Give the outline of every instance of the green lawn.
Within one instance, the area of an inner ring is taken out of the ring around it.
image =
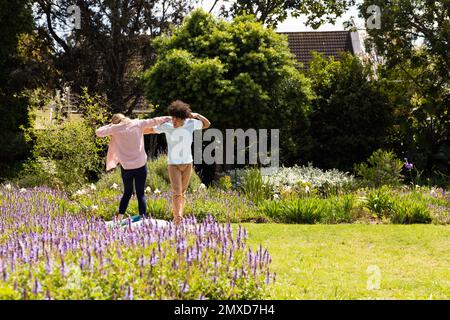
[[[422,225],[308,225],[266,224],[242,224],[249,232],[249,245],[255,247],[260,243],[269,250],[272,257],[272,271],[278,272],[277,283],[271,286],[267,299],[450,299],[450,226]],[[368,275],[367,270],[369,265],[377,265],[381,272],[380,289],[367,290]]]

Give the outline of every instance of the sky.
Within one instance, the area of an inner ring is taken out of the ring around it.
[[[364,28],[364,21],[358,17],[358,12],[356,8],[351,8],[343,17],[338,19],[334,25],[330,24],[325,24],[315,31],[332,31],[344,30],[343,23],[349,20],[351,16],[355,17],[355,22],[358,28]],[[277,31],[282,32],[307,31],[314,31],[312,28],[305,25],[306,18],[304,17],[295,18],[289,17],[283,22],[278,24]],[[209,11],[213,4],[215,0],[202,0],[200,5],[207,11]],[[215,8],[218,8],[223,4],[223,1],[219,1]],[[216,12],[216,9],[212,12]]]

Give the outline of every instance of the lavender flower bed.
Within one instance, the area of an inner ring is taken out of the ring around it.
[[[268,284],[276,280],[269,268],[271,258],[267,250],[261,247],[254,251],[246,245],[247,231],[240,227],[234,233],[230,224],[219,224],[210,216],[199,223],[193,218],[187,218],[179,228],[171,224],[164,229],[148,221],[135,228],[125,227],[109,227],[100,219],[79,214],[68,214],[62,211],[56,200],[65,198],[65,194],[44,188],[25,190],[1,188],[0,193],[0,298],[7,299],[256,299],[262,297]]]
[[[187,194],[187,201],[185,209],[185,214],[194,216],[199,220],[203,220],[209,214],[213,215],[216,221],[221,222],[229,222],[236,223],[253,221],[260,222],[266,222],[267,218],[259,214],[255,205],[236,192],[231,191],[225,192],[221,190],[213,189],[202,189]],[[72,212],[82,211],[86,214],[92,214],[110,221],[116,213],[122,194],[120,191],[111,188],[104,190],[99,190],[85,189],[80,195],[80,191],[72,195],[70,201],[62,201],[60,205],[64,205],[65,211],[69,210]],[[171,192],[157,190],[146,192],[148,214],[157,219],[172,220],[171,197]],[[127,210],[128,214],[134,215],[138,210],[134,195]]]

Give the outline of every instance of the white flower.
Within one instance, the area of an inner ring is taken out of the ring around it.
[[[150,187],[148,186],[147,188],[146,186],[145,193],[151,193],[151,191],[152,191]]]
[[[97,189],[95,185],[93,184],[91,184],[90,187],[91,190],[94,191]]]
[[[201,183],[199,187],[198,186],[198,190],[206,190],[207,189],[205,184]]]
[[[277,194],[274,194],[273,197],[274,200],[279,200],[280,198],[281,197]]]
[[[155,192],[153,193],[157,195],[161,193],[162,192],[158,189],[155,189],[154,191]]]
[[[305,186],[305,192],[308,193],[310,192],[310,190],[309,186]]]
[[[86,190],[85,189],[81,189],[75,192],[76,197],[77,196],[83,195],[86,194]]]
[[[98,209],[98,205],[92,205],[91,208],[91,210],[97,210]]]
[[[20,193],[24,193],[28,191],[24,188],[21,188],[20,191]]]
[[[434,197],[438,197],[438,194],[434,188],[432,188],[430,192],[430,196]]]
[[[12,188],[11,184],[7,184],[4,186],[6,190],[11,190]]]
[[[117,190],[119,188],[118,184],[114,183],[113,183],[111,187],[113,189]]]

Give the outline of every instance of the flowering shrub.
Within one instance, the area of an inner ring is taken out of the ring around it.
[[[109,227],[97,217],[62,212],[55,199],[69,200],[63,193],[43,188],[21,192],[17,189],[4,187],[0,191],[0,281],[0,298],[6,299],[253,299],[261,297],[267,285],[276,279],[269,269],[271,258],[268,252],[260,246],[256,251],[246,246],[247,231],[241,227],[234,233],[230,224],[220,225],[210,215],[198,224],[194,217],[185,219],[179,228],[171,224],[164,228],[152,223],[148,220],[136,227]]]
[[[348,173],[342,172],[336,169],[324,170],[316,168],[310,164],[306,166],[280,167],[275,173],[268,175],[262,175],[263,182],[269,185],[275,200],[279,197],[304,196],[322,195],[323,196],[342,194],[354,189],[356,186],[356,182],[353,176]],[[248,169],[238,169],[227,172],[231,176],[233,182],[235,181],[234,187],[238,189],[244,184],[245,176],[248,175]],[[267,200],[267,193],[265,197]]]
[[[247,222],[252,221],[263,222],[268,220],[256,211],[255,205],[242,196],[231,190],[227,192],[219,189],[213,188],[206,189],[205,185],[200,185],[198,189],[194,191],[188,191],[185,211],[185,215],[193,215],[197,219],[202,220],[210,214],[219,222]],[[77,191],[70,195],[70,200],[59,200],[62,207],[70,208],[70,212],[78,212],[91,213],[104,219],[110,220],[117,213],[118,205],[122,195],[122,192],[116,188],[99,187],[94,190],[88,186]],[[158,219],[171,220],[173,217],[171,205],[171,193],[166,191],[154,190],[148,187],[146,191],[147,207],[147,214],[152,217]],[[126,214],[133,215],[137,214],[138,210],[137,202],[133,196],[130,202]]]
[[[432,188],[428,191],[426,187],[417,187],[412,193],[408,188],[404,191],[384,186],[378,189],[372,189],[364,191],[362,202],[363,207],[367,209],[379,218],[388,220],[393,223],[400,223],[404,224],[413,223],[427,223],[432,222],[438,224],[450,224],[450,198],[446,198],[446,191],[443,189],[439,189]]]
[[[389,215],[392,210],[394,201],[390,188],[384,186],[380,188],[368,191],[363,199],[363,203],[364,207],[368,209],[372,212],[376,214],[378,218],[382,218]]]
[[[290,189],[294,189],[297,193],[305,195],[319,194],[325,196],[334,195],[344,193],[354,185],[354,179],[352,175],[340,171],[336,169],[328,170],[324,170],[316,168],[309,164],[308,166],[280,167],[276,174],[265,176],[265,181],[269,182],[275,189],[279,193],[283,193]]]
[[[80,97],[78,107],[82,114],[81,118],[69,117],[64,110],[67,106],[67,102],[56,97],[42,96],[36,91],[33,95],[30,106],[30,114],[33,124],[24,130],[25,137],[32,147],[31,156],[23,165],[22,169],[17,179],[20,185],[26,187],[45,186],[67,190],[72,190],[78,188],[87,181],[89,177],[98,177],[104,167],[104,161],[103,154],[107,146],[107,140],[95,138],[95,129],[107,122],[110,117],[105,100],[98,95],[90,96],[86,89]],[[39,122],[34,115],[37,109],[52,105],[54,111],[51,124],[35,123]]]

